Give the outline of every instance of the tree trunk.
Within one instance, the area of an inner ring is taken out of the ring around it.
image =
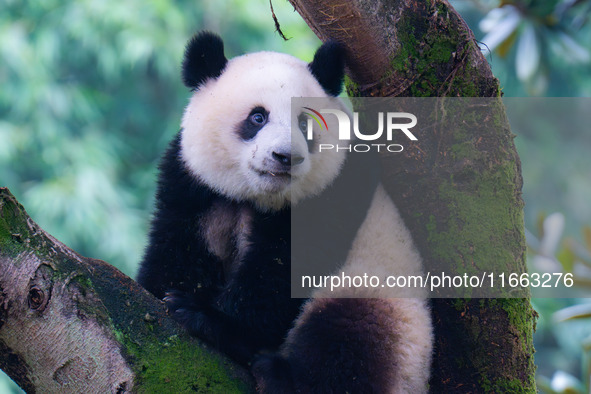
[[[442,130],[438,133],[422,133],[420,139],[401,154],[383,154],[382,159],[385,185],[410,229],[428,268],[441,266],[454,269],[449,274],[463,274],[468,266],[499,267],[518,273],[525,271],[525,249],[520,164],[502,106],[498,106],[490,119],[479,119],[483,124],[477,132],[467,133],[465,129]],[[359,0],[343,1],[289,0],[321,40],[334,39],[347,47],[349,69],[347,87],[350,97],[501,97],[500,88],[467,25],[445,0]],[[432,304],[436,341],[430,386],[432,392],[536,392],[532,337],[536,314],[527,298],[504,298],[500,299],[434,299]]]
[[[82,257],[47,234],[34,223],[6,188],[0,188],[0,367],[22,388],[29,393],[70,393],[185,392],[191,391],[209,392],[214,388],[220,392],[237,392],[254,391],[249,374],[229,362],[191,337],[167,315],[165,305],[146,291],[134,281],[103,261]]]

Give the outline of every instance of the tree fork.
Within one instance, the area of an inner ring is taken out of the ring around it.
[[[413,235],[428,268],[451,267],[451,274],[463,274],[465,267],[473,264],[492,267],[502,266],[515,272],[525,272],[525,248],[521,172],[520,165],[503,107],[493,105],[491,118],[482,119],[481,133],[464,130],[441,130],[437,133],[422,133],[418,141],[399,154],[382,154],[383,181]],[[347,89],[351,97],[501,97],[500,88],[467,25],[447,1],[439,0],[320,0],[289,0],[316,34],[324,41],[331,39],[341,42],[347,49],[349,67]],[[536,314],[529,299],[434,299],[432,304],[436,341],[430,386],[431,392],[515,392],[536,393],[533,337]]]

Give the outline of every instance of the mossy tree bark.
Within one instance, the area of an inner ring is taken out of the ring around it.
[[[468,266],[495,267],[502,266],[504,271],[525,272],[525,251],[520,163],[502,108],[498,107],[492,119],[481,119],[485,126],[472,133],[450,129],[431,134],[422,133],[419,143],[406,148],[402,154],[382,156],[385,184],[415,239],[427,266],[454,268],[449,274],[463,274]],[[320,38],[337,40],[347,47],[349,69],[347,85],[349,95],[357,97],[501,97],[500,88],[467,25],[446,1],[442,0],[320,0],[289,0]],[[500,299],[433,299],[433,308],[436,342],[430,387],[432,392],[536,392],[532,337],[536,316],[528,298]]]
[[[103,261],[82,257],[40,229],[6,188],[0,188],[0,367],[26,392],[58,393],[199,392],[254,392],[250,375],[189,336],[167,314],[163,303],[147,292],[131,279]]]

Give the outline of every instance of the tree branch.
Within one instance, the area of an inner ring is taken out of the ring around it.
[[[164,304],[116,269],[102,261],[80,256],[39,228],[7,189],[0,187],[0,367],[27,392],[177,392],[213,388],[222,392],[237,392],[252,391],[252,381],[249,374],[191,337],[167,315]]]
[[[477,45],[474,36],[458,13],[444,0],[431,1],[397,0],[314,1],[292,0],[289,1],[323,42],[330,39],[342,42],[348,49],[348,65],[352,81],[349,85],[350,95],[358,97],[369,96],[385,97],[394,96],[408,97],[431,96],[464,96],[496,97],[499,93],[499,86]],[[464,75],[471,78],[467,81],[462,81]]]

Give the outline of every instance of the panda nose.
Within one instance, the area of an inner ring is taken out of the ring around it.
[[[285,166],[299,165],[300,164],[304,161],[304,158],[298,155],[292,155],[291,153],[287,152],[273,152],[272,155],[274,159],[280,163]]]

